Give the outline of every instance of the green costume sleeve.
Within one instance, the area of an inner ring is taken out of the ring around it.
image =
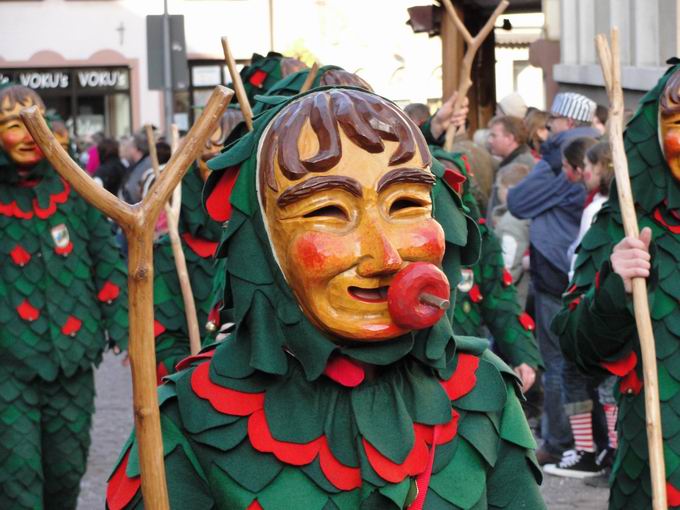
[[[420,126],[421,131],[428,145],[432,146],[443,147],[445,140],[445,133],[440,136],[439,138],[435,139],[432,134],[431,129],[431,125],[432,117],[430,117],[425,123]]]
[[[480,281],[479,286],[483,297],[479,303],[483,323],[487,326],[504,358],[511,366],[515,367],[525,363],[535,369],[542,366],[541,358],[536,341],[532,333],[534,325],[527,315],[523,313],[518,301],[517,290],[512,281],[511,275],[505,270],[501,247],[495,234],[485,225],[481,228],[482,234],[482,249],[480,259],[475,271],[475,279]]]
[[[88,247],[88,252],[93,262],[93,269],[95,285],[98,293],[102,317],[102,327],[107,332],[110,343],[117,345],[121,350],[127,349],[128,319],[127,273],[123,259],[113,237],[111,225],[99,211],[88,204],[86,211],[86,220],[90,236]],[[112,291],[118,289],[118,298],[110,299],[111,295],[107,295],[108,291]]]
[[[576,263],[572,284],[563,297],[563,308],[553,322],[552,329],[559,335],[563,352],[583,370],[590,373],[610,374],[602,364],[616,361],[630,352],[635,331],[635,322],[630,307],[630,298],[626,295],[621,278],[611,270],[609,259],[614,243],[623,237],[623,232],[618,218],[609,207],[604,207],[582,241]]]

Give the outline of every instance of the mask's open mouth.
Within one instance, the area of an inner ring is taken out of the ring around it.
[[[371,289],[354,286],[350,286],[348,289],[349,294],[354,298],[358,300],[371,303],[386,302],[387,300],[388,286],[383,286]]]

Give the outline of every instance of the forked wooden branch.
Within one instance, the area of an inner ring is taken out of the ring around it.
[[[498,17],[505,11],[509,4],[509,0],[502,0],[500,2],[478,34],[473,37],[457,14],[452,4],[451,0],[441,0],[444,6],[456,28],[463,38],[467,46],[462,63],[457,91],[457,96],[453,110],[454,112],[459,111],[469,90],[472,85],[471,75],[473,62],[477,52],[493,28]],[[446,151],[451,151],[457,131],[455,126],[451,125],[447,128],[444,147]],[[464,130],[463,126],[460,131]]]
[[[649,452],[649,466],[651,474],[653,503],[653,510],[667,510],[665,467],[663,449],[655,343],[648,302],[646,282],[645,278],[637,277],[632,280],[632,290],[635,315],[642,356],[645,391],[646,426]],[[639,230],[628,170],[628,166],[623,139],[624,111],[624,99],[621,84],[621,74],[618,28],[614,27],[611,32],[611,49],[604,34],[598,34],[595,40],[598,54],[610,103],[609,116],[609,138],[624,229],[626,236],[639,236]]]
[[[248,131],[253,131],[253,113],[239,73],[236,68],[235,60],[229,46],[228,39],[227,37],[222,37],[221,40],[225,60],[232,80],[232,84],[234,88],[238,102],[244,118]]]
[[[196,355],[201,349],[200,334],[194,298],[179,231],[179,221],[181,209],[181,180],[173,192],[172,200],[166,203],[164,207],[173,257],[182,295],[189,337],[191,355]],[[149,146],[149,154],[156,180],[160,178],[160,168],[152,129],[151,125],[146,125],[145,129]]]
[[[299,93],[303,93],[308,91],[311,87],[318,73],[319,67],[318,63],[315,61],[307,76],[299,92]]]
[[[125,233],[129,244],[128,277],[129,316],[130,322],[129,349],[133,387],[133,403],[141,473],[141,485],[145,509],[168,510],[169,504],[163,459],[163,448],[156,385],[155,345],[153,331],[153,270],[152,251],[154,226],[161,209],[194,160],[198,157],[207,139],[212,133],[234,92],[224,87],[217,87],[213,92],[203,112],[187,136],[182,149],[173,155],[165,170],[140,204],[131,205],[123,203],[91,179],[68,155],[54,137],[36,106],[22,110],[21,116],[31,134],[57,172],[87,201],[118,222]]]

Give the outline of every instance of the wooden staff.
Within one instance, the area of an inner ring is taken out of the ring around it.
[[[201,346],[200,335],[194,298],[185,257],[182,247],[182,243],[179,233],[179,222],[181,207],[181,180],[173,191],[172,200],[164,204],[171,247],[182,295],[189,336],[191,354],[195,356],[200,350]],[[149,153],[156,182],[160,176],[160,168],[155,143],[152,126],[147,124],[145,129],[149,146]]]
[[[242,112],[248,131],[253,131],[253,113],[239,73],[237,71],[235,61],[230,49],[227,37],[222,37],[221,40],[225,59],[232,81],[232,85],[234,88],[238,102]]]
[[[129,340],[129,357],[131,365],[133,388],[133,404],[140,463],[142,492],[146,509],[168,510],[169,504],[163,458],[163,451],[156,383],[155,345],[153,331],[153,240],[154,226],[161,209],[194,160],[198,157],[233,95],[232,91],[224,87],[216,87],[200,117],[189,133],[182,150],[173,155],[159,179],[140,203],[132,205],[124,203],[98,184],[73,161],[56,140],[36,106],[22,110],[21,116],[34,139],[57,172],[88,202],[118,223],[124,231],[129,244],[128,278],[130,331]]]
[[[318,73],[319,67],[318,63],[315,61],[307,76],[299,92],[299,93],[303,93],[308,91],[311,87]]]
[[[458,94],[453,109],[454,112],[460,110],[464,100],[472,84],[471,75],[473,62],[476,54],[481,45],[493,28],[498,17],[505,11],[509,4],[509,0],[502,0],[477,35],[473,37],[467,29],[462,21],[458,16],[450,0],[441,0],[448,14],[467,45],[462,64],[457,92]],[[444,148],[448,151],[452,150],[453,142],[457,132],[456,128],[451,125],[447,128]]]
[[[655,342],[648,303],[646,279],[641,277],[632,278],[632,291],[636,323],[640,343],[643,366],[646,420],[647,435],[654,510],[667,510],[666,482],[661,422]],[[607,92],[610,101],[609,116],[609,140],[611,148],[618,194],[625,235],[638,238],[639,230],[628,170],[628,166],[623,139],[624,113],[624,99],[621,83],[618,27],[611,29],[611,49],[604,34],[597,34],[595,41]]]

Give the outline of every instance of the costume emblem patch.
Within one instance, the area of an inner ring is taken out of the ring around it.
[[[460,292],[467,293],[470,291],[474,284],[474,275],[472,269],[461,269],[461,281],[459,282],[457,287]]]
[[[58,248],[66,248],[69,244],[70,241],[69,232],[65,224],[59,224],[51,229],[51,235],[55,245]]]

